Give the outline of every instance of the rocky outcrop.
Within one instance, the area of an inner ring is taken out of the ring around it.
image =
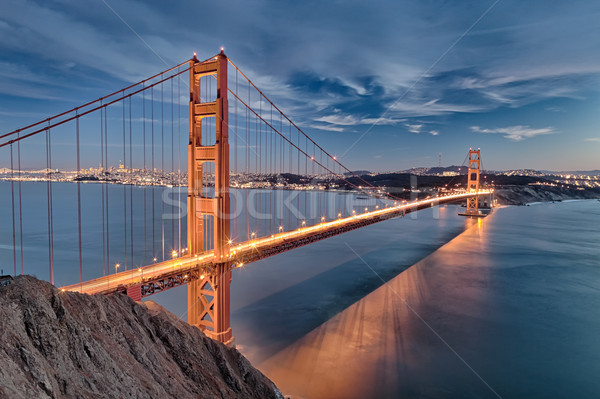
[[[92,296],[70,292],[61,292],[51,285],[29,276],[19,276],[8,286],[0,286],[0,398],[282,398],[271,381],[253,367],[238,351],[206,337],[200,330],[189,325],[154,303],[136,303],[125,295]]]
[[[507,205],[523,205],[534,202],[540,202],[559,201],[573,199],[589,199],[600,198],[600,189],[590,189],[580,190],[571,187],[547,186],[526,185],[524,186],[504,186],[496,187],[494,195],[500,204]]]

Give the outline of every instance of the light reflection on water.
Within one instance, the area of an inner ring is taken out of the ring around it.
[[[425,370],[434,355],[432,349],[442,350],[444,345],[430,328],[429,321],[420,317],[430,301],[442,291],[461,295],[465,303],[449,303],[450,311],[477,317],[486,310],[481,308],[483,298],[477,297],[482,292],[454,285],[453,276],[465,267],[463,256],[466,244],[485,245],[484,224],[476,220],[470,220],[468,230],[437,251],[343,311],[286,348],[257,366],[278,384],[283,391],[299,397],[316,398],[355,398],[412,396],[419,393],[411,390],[410,386],[432,372]],[[480,265],[476,278],[481,282],[487,278],[486,268],[490,265]],[[441,276],[436,266],[442,258],[445,266]],[[431,273],[438,274],[435,280],[428,278]]]
[[[496,397],[596,397],[599,391],[600,348],[596,334],[600,326],[600,256],[600,205],[595,201],[582,201],[577,203],[547,204],[534,207],[511,207],[499,209],[489,218],[472,221],[468,230],[382,286],[275,352],[268,345],[256,347],[247,344],[241,350],[289,396],[309,398],[376,398],[417,397],[431,398]],[[355,250],[370,264],[375,262],[363,248]],[[281,331],[266,323],[262,329],[269,331]],[[270,334],[262,330],[260,343]]]

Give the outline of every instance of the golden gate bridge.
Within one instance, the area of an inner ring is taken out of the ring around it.
[[[491,196],[492,191],[479,188],[480,150],[469,150],[467,188],[409,202],[367,182],[322,148],[279,108],[222,52],[201,62],[196,57],[111,94],[14,131],[0,135],[1,160],[10,164],[4,172],[11,188],[1,194],[10,200],[9,215],[3,218],[12,228],[13,274],[24,273],[26,254],[23,236],[23,220],[29,213],[23,202],[23,187],[30,179],[46,185],[45,198],[39,198],[36,207],[45,207],[46,220],[37,220],[37,232],[45,230],[47,238],[48,280],[55,285],[55,248],[56,229],[65,217],[76,219],[76,260],[58,268],[68,276],[61,289],[91,294],[125,293],[135,300],[184,284],[188,286],[188,322],[199,327],[209,336],[227,344],[233,342],[230,320],[230,286],[233,269],[292,249],[411,212],[456,201],[467,201],[466,216],[480,216],[479,197]],[[59,180],[76,184],[72,199],[58,198],[53,189]],[[319,194],[329,192],[351,192],[373,199],[366,207],[348,194],[340,201]],[[84,182],[97,182],[92,202],[81,197]],[[162,197],[158,202],[154,190],[168,185],[176,199]],[[72,165],[75,172],[60,172],[55,165]],[[251,202],[253,217],[240,215]],[[141,195],[133,190],[135,186],[147,186]],[[86,234],[102,240],[93,246]]]

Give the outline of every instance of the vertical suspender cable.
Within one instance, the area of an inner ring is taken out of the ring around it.
[[[154,137],[154,86],[151,89],[151,122],[152,120],[151,129],[151,144],[152,148],[151,157],[151,174],[152,178],[151,182],[152,186],[151,193],[151,205],[152,209],[151,213],[152,217],[152,252],[153,260],[157,257],[155,247],[155,176],[155,164],[154,160],[155,156]]]
[[[14,184],[14,174],[13,151],[13,145],[11,142],[10,147],[10,157],[11,179],[11,187],[12,209],[12,225],[13,247],[13,256],[14,270],[13,275],[16,276],[17,272],[16,246],[16,230],[15,211],[15,207]]]
[[[52,194],[51,169],[52,165],[51,158],[51,145],[50,130],[49,127],[46,131],[46,149],[47,171],[47,194],[48,216],[48,232],[49,254],[49,270],[50,280],[51,284],[54,284],[54,268],[53,245],[53,213]]]
[[[21,274],[25,273],[24,272],[23,245],[23,232],[22,201],[22,196],[21,185],[22,179],[21,162],[20,141],[21,140],[17,141],[18,165],[18,174],[19,178],[18,183],[19,212],[19,222],[20,228],[19,226],[20,236],[20,249],[21,257],[20,255],[21,265]],[[21,132],[17,133],[17,137],[20,138],[20,133]]]
[[[174,100],[173,83],[173,79],[170,79],[171,89],[171,174],[170,179],[172,183],[175,173],[174,172]],[[171,238],[172,250],[176,249],[175,242],[175,220],[173,216],[174,210],[171,204],[171,210],[170,214],[171,222]],[[178,251],[179,255],[181,253]]]
[[[246,106],[246,130],[245,134],[246,140],[246,150],[245,154],[246,170],[246,174],[245,179],[249,180],[250,176],[250,138],[249,131],[251,127],[251,123],[250,119],[249,110]],[[246,238],[248,238],[250,234],[250,210],[246,208],[245,220],[246,218],[246,231],[247,235]],[[248,104],[250,104],[251,97],[250,89],[250,85],[248,85]],[[248,201],[245,201],[247,206],[249,206]]]
[[[146,161],[146,110],[145,89],[142,92],[142,120],[143,142],[143,176],[147,176]],[[143,224],[144,230],[144,243],[143,264],[146,265],[147,245],[147,204],[146,197],[147,191],[145,184],[143,187],[143,208],[144,220]]]
[[[178,212],[178,249],[181,253],[182,248],[181,247],[181,108],[180,99],[181,101],[180,85],[181,79],[177,79],[178,84],[177,91],[177,98],[178,120],[178,171],[177,175],[178,197],[178,206],[177,204]],[[179,73],[179,68],[177,70]]]
[[[107,181],[105,191],[106,195],[105,199],[106,221],[106,245],[107,275],[110,274],[110,235],[109,214],[110,216],[109,207],[109,203],[110,185]],[[108,138],[108,119],[107,117],[108,107],[105,107],[104,118],[104,145],[105,167],[105,173],[108,178]]]
[[[235,132],[234,141],[234,170],[237,177],[239,180],[238,159],[238,133],[238,102],[236,98],[235,103],[235,120],[234,124],[235,126],[234,130]],[[237,240],[238,231],[237,230],[237,214],[234,218],[234,222],[233,237]],[[236,96],[238,93],[238,73],[236,69],[236,76],[235,84]],[[236,194],[234,205],[234,209],[237,209],[238,196]],[[239,194],[239,188],[237,192]]]
[[[80,175],[81,168],[80,161],[80,140],[79,117],[76,120],[76,131],[77,163],[77,201],[78,223],[78,249],[79,271],[79,282],[82,283],[82,229],[81,206],[81,197],[80,184],[81,186]]]
[[[121,165],[119,165],[120,172],[122,172],[123,196],[124,232],[124,270],[127,270],[127,258],[128,260],[127,251],[127,232],[127,186],[126,182],[124,178],[127,163],[126,156],[126,124],[125,101],[123,98],[122,103],[122,125],[123,159],[123,167],[121,170]],[[124,97],[124,91],[123,94]]]
[[[164,84],[161,84],[161,180],[164,185],[164,174],[165,170],[164,159]],[[165,237],[164,214],[164,201],[161,200],[161,216],[162,248],[162,259],[165,260]],[[161,81],[163,78],[162,73],[161,75]]]
[[[134,258],[134,243],[133,236],[134,238],[133,229],[134,231],[133,224],[133,164],[132,137],[132,97],[129,97],[129,192],[130,196],[129,197],[130,201],[129,207],[130,211],[129,216],[130,214],[130,247],[131,267],[134,268],[135,267]]]
[[[102,219],[102,239],[103,261],[103,275],[106,275],[107,263],[106,257],[105,226],[105,185],[103,181],[101,181],[101,197]],[[105,111],[102,107],[100,110],[100,137],[101,159],[100,163],[101,165],[102,174],[106,173],[105,172],[104,163],[104,122],[103,113]]]

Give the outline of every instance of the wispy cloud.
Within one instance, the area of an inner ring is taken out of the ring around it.
[[[405,124],[405,125],[409,132],[416,134],[420,134],[421,133],[424,126],[423,124]]]
[[[540,135],[554,134],[558,132],[552,127],[541,128],[535,129],[528,126],[517,125],[508,127],[492,129],[485,129],[478,126],[472,126],[471,129],[472,131],[477,133],[494,134],[504,134],[505,138],[515,141],[520,141]]]
[[[347,126],[354,125],[358,124],[359,121],[358,118],[352,115],[341,115],[329,115],[316,118],[316,122],[323,122],[335,125]]]
[[[380,118],[365,117],[363,118],[352,115],[346,114],[334,114],[320,117],[315,119],[316,122],[322,122],[333,125],[342,126],[369,125],[392,125],[406,121],[405,119],[393,118],[388,117]]]
[[[600,142],[600,137],[593,137],[589,138],[586,138],[585,141],[594,142]]]
[[[438,136],[440,132],[437,130],[430,130],[430,132],[429,133],[434,136]]]
[[[310,127],[317,129],[329,131],[338,132],[343,132],[344,130],[344,128],[340,126],[337,126],[329,124],[330,125],[322,124],[312,124],[314,125],[310,125]]]

